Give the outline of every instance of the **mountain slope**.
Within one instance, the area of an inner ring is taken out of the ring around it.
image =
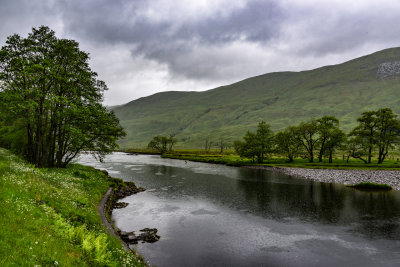
[[[386,107],[391,107],[398,115],[400,111],[400,48],[392,48],[336,65],[323,67],[313,70],[298,72],[283,72],[271,73],[251,78],[229,85],[202,92],[164,92],[135,100],[124,105],[118,106],[113,108],[127,132],[127,137],[120,141],[121,147],[145,147],[153,136],[160,134],[164,135],[175,134],[178,140],[178,146],[189,147],[202,147],[206,136],[215,142],[222,137],[227,141],[231,141],[241,138],[247,130],[253,130],[259,121],[263,120],[270,124],[275,131],[280,130],[289,125],[294,125],[311,118],[326,115],[335,115],[340,119],[342,128],[348,132],[356,123],[356,119],[363,111]]]

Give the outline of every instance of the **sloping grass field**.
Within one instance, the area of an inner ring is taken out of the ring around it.
[[[380,64],[400,61],[400,48],[394,48],[381,51],[340,64],[307,71],[295,72],[283,72],[271,73],[254,77],[229,85],[201,92],[164,92],[132,101],[126,104],[112,108],[121,122],[127,133],[127,137],[119,141],[122,148],[144,148],[154,136],[175,134],[177,141],[176,148],[202,148],[207,137],[215,144],[223,137],[225,143],[232,144],[234,140],[241,139],[248,129],[253,131],[261,120],[267,122],[274,131],[279,131],[290,125],[296,125],[301,122],[327,115],[336,116],[340,121],[340,126],[345,132],[349,132],[357,123],[356,119],[365,111],[374,110],[387,107],[392,109],[396,114],[400,114],[400,101],[399,97],[400,83],[399,74],[384,79],[377,76],[377,71]]]
[[[8,151],[0,148],[0,266],[144,266],[143,261],[139,255],[134,255],[124,250],[119,240],[107,233],[101,222],[96,209],[103,195],[112,183],[103,173],[93,168],[79,165],[73,165],[64,169],[36,169]]]

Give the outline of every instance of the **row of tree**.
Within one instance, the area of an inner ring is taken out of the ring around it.
[[[56,37],[54,32],[47,27],[43,26],[37,29],[34,28],[27,38],[23,38],[15,34],[9,37],[0,51],[0,146],[11,148],[24,156],[37,167],[64,167],[83,150],[92,152],[101,157],[117,148],[116,140],[125,134],[114,113],[102,105],[103,93],[107,88],[105,83],[97,78],[97,74],[90,69],[89,62],[89,55],[79,49],[79,44],[75,40],[60,39]]]
[[[372,156],[377,153],[378,159],[378,163],[383,163],[389,152],[399,140],[400,132],[400,123],[397,119],[397,115],[389,108],[383,108],[376,111],[372,111],[364,112],[357,120],[358,124],[349,134],[345,134],[339,127],[339,120],[333,116],[325,116],[318,119],[313,119],[307,122],[303,122],[296,126],[290,126],[278,133],[274,134],[269,125],[263,121],[259,122],[256,132],[247,132],[242,141],[234,141],[234,147],[237,153],[242,157],[250,158],[259,163],[263,162],[267,154],[272,153],[285,154],[291,163],[298,156],[306,158],[312,163],[317,156],[319,162],[323,162],[323,157],[328,156],[330,164],[336,151],[341,150],[346,154],[347,160],[351,157],[359,159],[366,163],[371,163]]]

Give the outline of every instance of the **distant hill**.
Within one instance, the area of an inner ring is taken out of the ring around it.
[[[247,130],[254,130],[258,122],[263,120],[270,124],[275,131],[281,130],[289,125],[294,125],[311,118],[326,115],[334,115],[339,118],[342,129],[349,131],[356,123],[356,119],[364,111],[387,107],[393,108],[394,112],[400,115],[400,48],[390,48],[337,65],[327,66],[312,70],[297,72],[277,72],[254,77],[229,85],[202,92],[164,92],[141,98],[113,108],[127,132],[127,137],[120,141],[121,147],[144,147],[153,136],[175,134],[178,140],[178,146],[185,147],[202,147],[207,136],[216,142],[222,137],[226,140],[231,142],[241,138]]]

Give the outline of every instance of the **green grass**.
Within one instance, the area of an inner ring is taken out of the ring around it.
[[[370,182],[363,182],[358,184],[352,185],[348,185],[346,186],[350,187],[363,190],[392,190],[392,188],[390,185],[384,184],[378,184]]]
[[[162,154],[158,151],[150,148],[128,148],[123,149],[119,149],[118,152],[122,152],[136,154],[147,154],[152,155],[156,154],[157,155]]]
[[[301,122],[326,115],[336,116],[340,120],[341,128],[348,133],[357,123],[356,119],[365,111],[387,107],[392,108],[395,114],[400,114],[400,101],[397,96],[400,86],[400,81],[398,77],[384,80],[377,78],[375,74],[380,63],[400,61],[400,48],[394,48],[385,50],[341,64],[319,68],[314,70],[298,72],[287,72],[271,73],[254,77],[229,85],[202,92],[164,92],[138,99],[129,103],[113,108],[127,134],[126,138],[119,141],[121,147],[145,147],[154,136],[176,134],[177,141],[176,148],[203,148],[207,136],[215,144],[223,137],[225,142],[232,145],[233,141],[241,139],[247,130],[254,131],[261,119],[269,123],[274,131],[278,131],[290,125],[296,125]]]
[[[311,163],[305,159],[297,158],[291,163],[287,161],[287,159],[277,156],[271,156],[265,160],[262,164],[258,164],[249,159],[242,158],[232,152],[231,154],[219,154],[215,152],[206,154],[201,150],[190,150],[193,152],[188,152],[184,150],[178,150],[171,153],[164,154],[163,157],[177,159],[219,164],[223,164],[231,166],[235,166],[256,165],[260,166],[283,167],[308,168],[317,169],[352,169],[387,170],[400,170],[400,163],[396,160],[387,160],[382,164],[373,163],[371,164],[367,164],[355,159],[350,159],[349,163],[342,159],[337,158],[333,160],[333,163],[328,163],[327,160],[321,163],[317,162]]]
[[[102,196],[112,183],[103,173],[93,168],[79,165],[73,165],[64,169],[36,169],[8,151],[0,148],[0,266],[121,266],[125,264],[129,266],[141,266],[145,264],[138,262],[140,256],[125,251],[118,239],[107,234],[97,213],[96,208]]]

